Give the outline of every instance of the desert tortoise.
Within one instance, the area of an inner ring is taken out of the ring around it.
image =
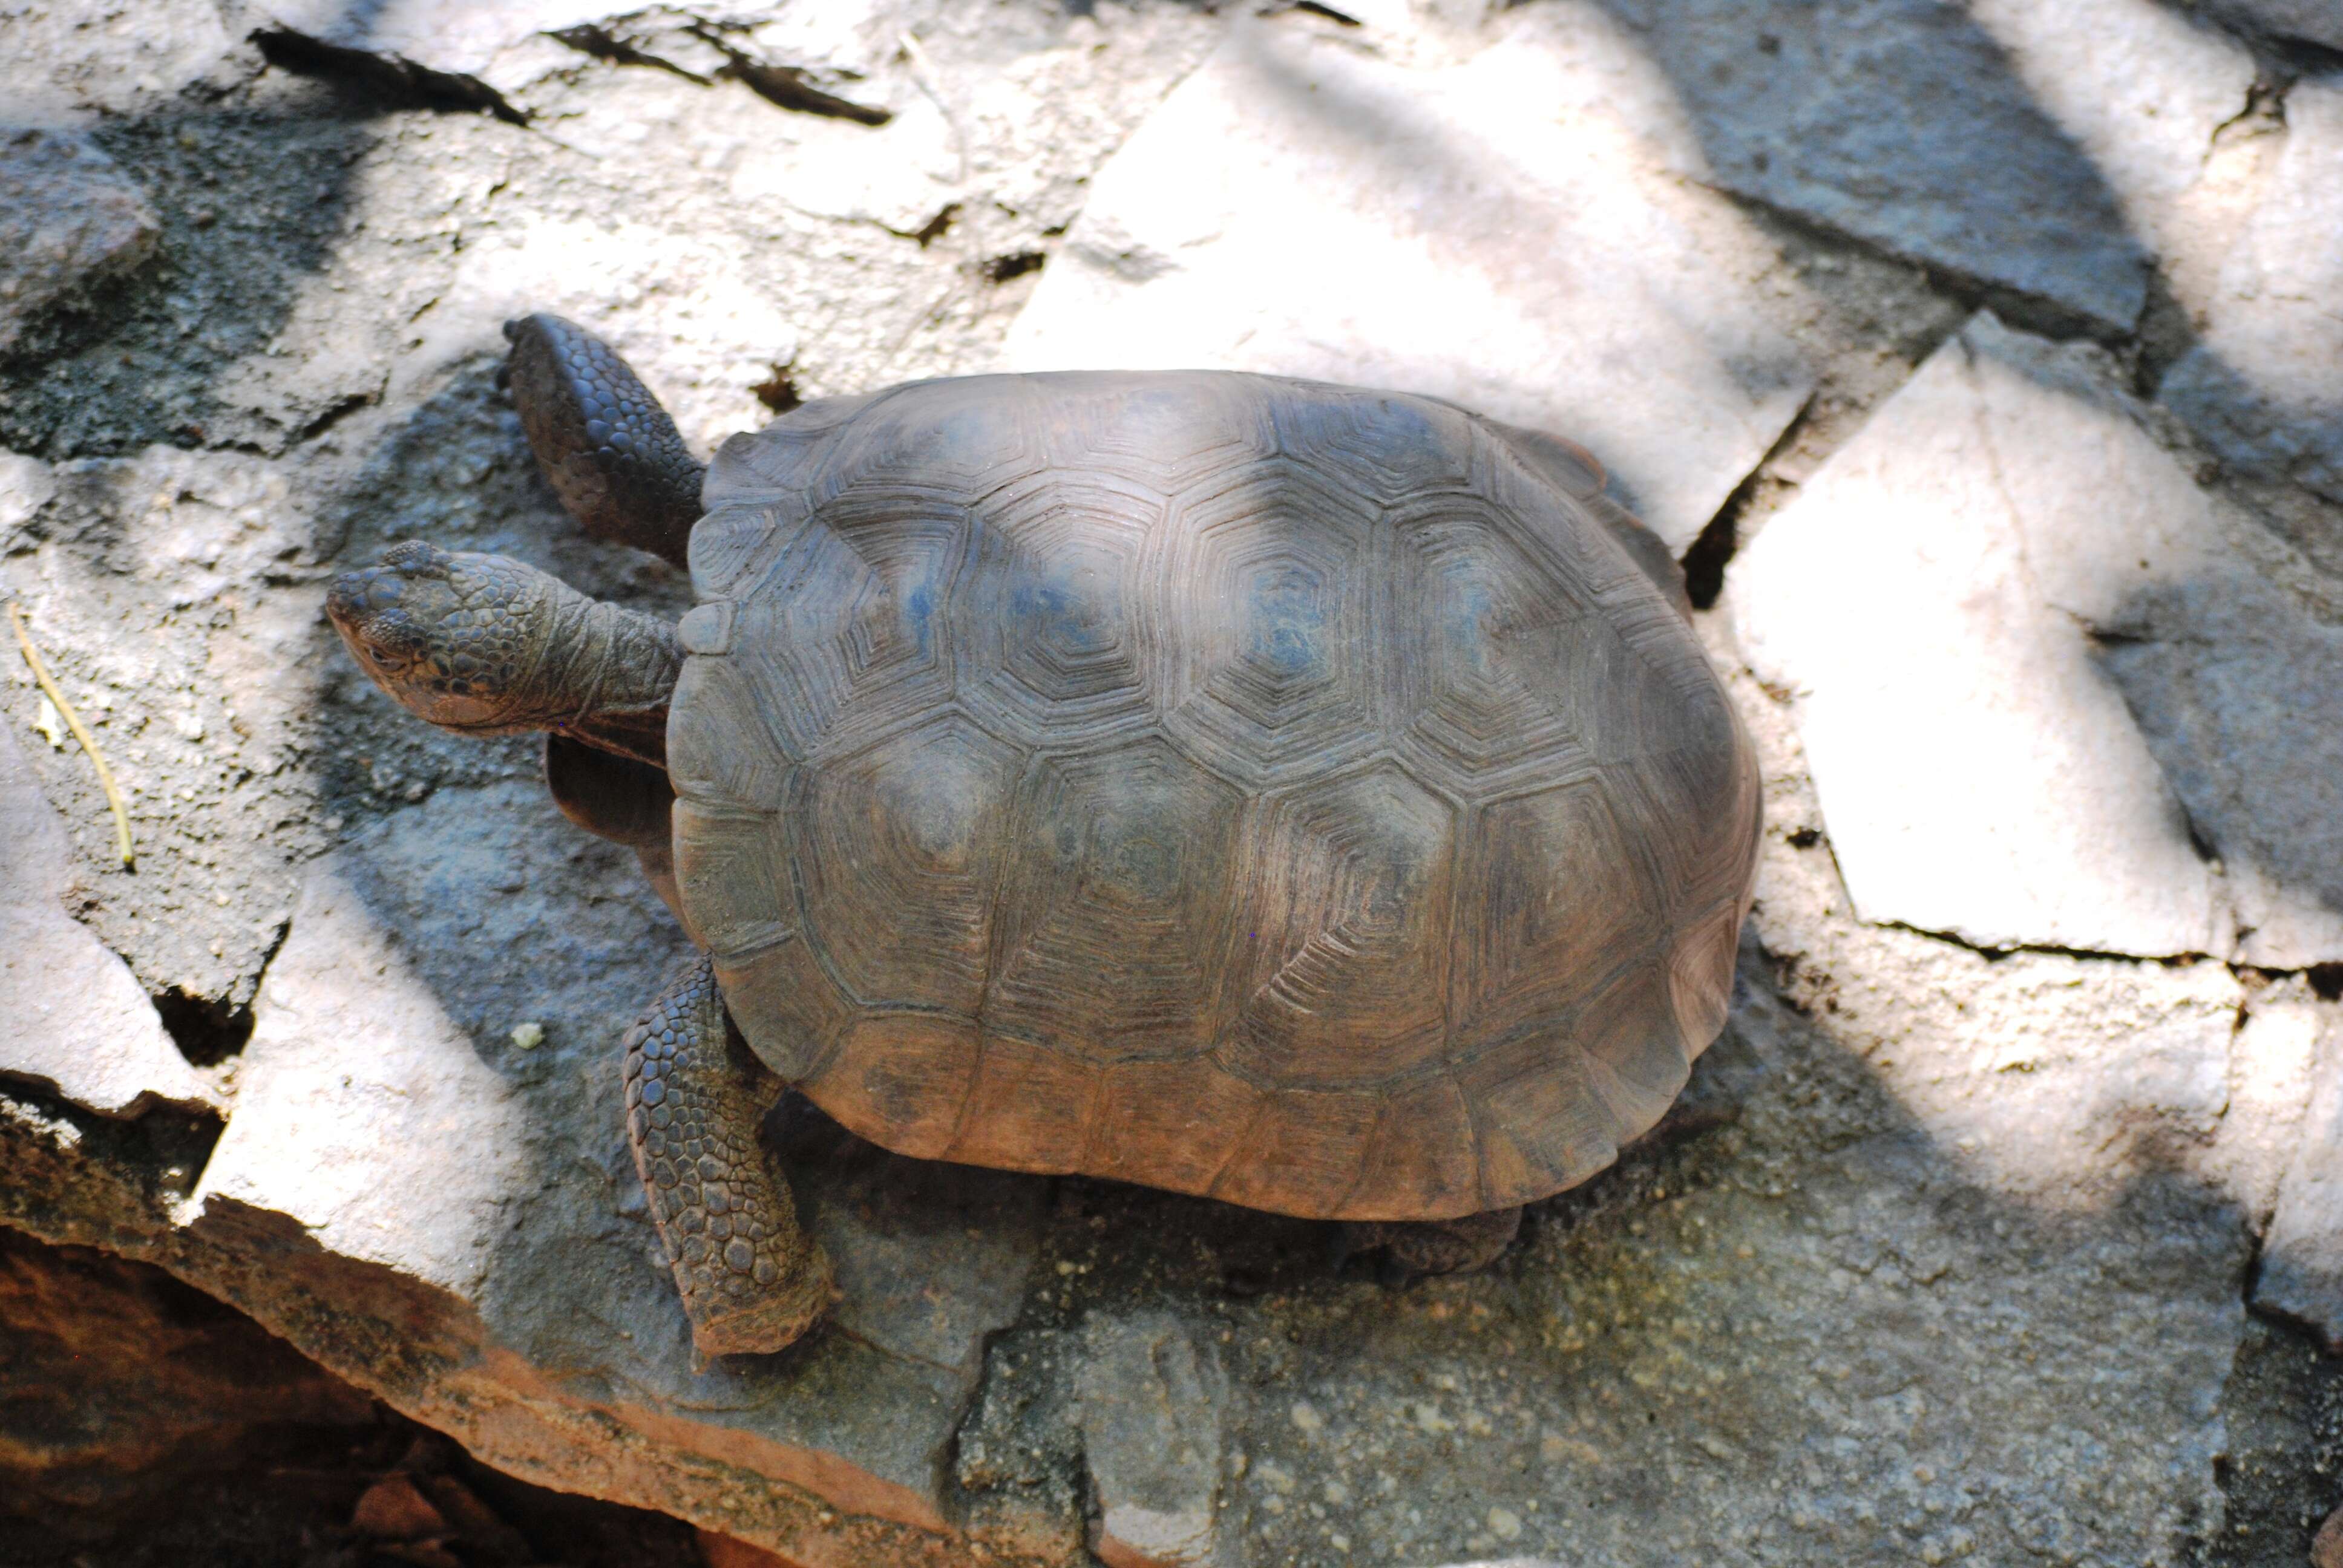
[[[1522,1204],[1589,1178],[1660,1116],[1723,1023],[1760,825],[1751,744],[1691,628],[1673,561],[1603,490],[1601,469],[1578,448],[1423,397],[1235,373],[1070,373],[932,380],[806,406],[724,444],[704,477],[659,406],[607,346],[556,317],[512,323],[511,384],[534,449],[562,500],[588,529],[689,565],[699,602],[679,626],[585,597],[521,563],[410,542],[334,585],[329,613],[372,678],[426,719],[476,734],[546,729],[549,783],[573,820],[634,846],[700,950],[626,1037],[629,1140],[702,1350],[772,1351],[799,1335],[830,1300],[829,1272],[756,1140],[759,1117],[785,1082],[863,1137],[910,1156],[1131,1181],[1291,1214],[1381,1223],[1421,1267],[1469,1266],[1503,1247]]]

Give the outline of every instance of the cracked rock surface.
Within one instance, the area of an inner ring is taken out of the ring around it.
[[[1348,29],[1287,19],[1232,27],[1219,50],[1175,90],[1111,160],[1010,337],[1009,361],[1021,369],[1208,366],[1430,392],[1523,427],[1564,430],[1602,454],[1627,501],[1673,547],[1686,547],[1787,426],[1814,386],[1807,367],[1752,285],[1778,261],[1726,204],[1669,180],[1662,155],[1684,138],[1677,108],[1653,68],[1597,19],[1556,7],[1535,11],[1466,41],[1370,27],[1368,49]],[[1623,378],[1644,395],[1619,397]]]
[[[70,224],[0,308],[0,581],[124,786],[138,860],[124,869],[90,763],[1,647],[0,1224],[158,1264],[491,1465],[540,1484],[659,1511],[808,1564],[2006,1563],[2298,1564],[2343,1495],[2343,507],[2332,484],[2335,71],[2318,5],[1604,0],[1240,8],[1023,1],[691,5],[26,2],[0,5],[0,42],[29,63],[0,155],[28,148]],[[779,1357],[696,1360],[623,1141],[616,1041],[684,940],[628,857],[562,821],[523,741],[465,742],[415,724],[354,670],[319,618],[325,581],[405,537],[516,555],[597,595],[679,616],[681,574],[581,537],[541,484],[497,379],[503,317],[541,308],[578,318],[631,358],[699,450],[800,401],[915,377],[1046,363],[1231,363],[1437,392],[1587,443],[1684,557],[1703,633],[1761,748],[1769,827],[1729,1025],[1674,1112],[1612,1171],[1531,1211],[1521,1241],[1489,1272],[1387,1289],[1323,1227],[1105,1182],[1031,1178],[895,1158],[787,1101],[765,1127],[843,1290],[830,1324]]]

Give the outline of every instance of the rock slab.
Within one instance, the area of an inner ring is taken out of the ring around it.
[[[1604,0],[1665,69],[1699,135],[1698,174],[1734,192],[1882,246],[2044,301],[2103,328],[2127,328],[2144,305],[2147,265],[2105,182],[2012,75],[1996,42],[1965,7],[1919,0]]]
[[[1986,316],[1941,348],[1733,564],[1731,580],[1743,644],[1760,676],[1791,693],[1835,854],[1858,912],[1990,947],[2049,946],[2155,956],[2205,952],[2285,969],[2343,957],[2342,739],[2305,718],[2343,670],[2343,638],[2285,585],[2312,581],[2248,520],[2227,512],[2162,447],[2101,357],[2012,332]]]
[[[1720,206],[1681,192],[1664,174],[1663,140],[1675,132],[1664,92],[1595,19],[1556,31],[1525,23],[1460,58],[1403,64],[1397,34],[1384,54],[1293,16],[1232,27],[1219,50],[1168,97],[1097,176],[1089,203],[1010,336],[1005,355],[1011,369],[1220,367],[1374,386],[1443,397],[1503,421],[1567,437],[1602,457],[1646,523],[1679,551],[1690,543],[1794,417],[1813,383],[1795,350],[1765,319],[1747,279],[1766,264],[1766,251]]]
[[[2117,691],[2094,668],[2084,611],[2110,616],[2117,596],[2191,539],[2204,504],[2177,468],[2120,411],[2043,380],[2062,369],[2045,347],[1982,317],[1936,352],[1731,567],[1731,588],[1745,648],[1762,678],[1795,694],[1800,729],[1835,850],[1858,913],[1994,946],[2040,945],[2159,955],[2229,950],[2234,928],[2212,872],[2190,844],[2187,818]]]
[[[2343,86],[2330,77],[2298,82],[2286,96],[2283,147],[2259,200],[2218,266],[2217,276],[2203,307],[2203,336],[2167,373],[2159,393],[2225,459],[2253,474],[2298,484],[2330,502],[2343,503],[2343,317],[2333,306],[2343,285],[2343,185],[2334,172],[2343,162]]]
[[[63,825],[40,790],[14,736],[0,732],[0,1016],[11,1020],[14,1040],[0,1072],[23,1079],[106,1115],[135,1116],[158,1103],[209,1109],[220,1103],[218,1090],[193,1069],[166,1031],[155,1008],[122,960],[65,911],[73,873]],[[16,658],[12,638],[0,658]]]
[[[682,940],[630,859],[570,829],[534,782],[441,791],[314,864],[256,1006],[225,1127],[158,1111],[109,1128],[65,1098],[20,1089],[8,1126],[9,1218],[57,1240],[140,1253],[242,1306],[314,1358],[513,1472],[725,1525],[814,1564],[921,1561],[955,1533],[945,1517],[944,1455],[980,1369],[983,1341],[1014,1317],[1032,1261],[1040,1188],[1005,1177],[893,1160],[815,1119],[772,1129],[850,1298],[818,1342],[779,1357],[698,1361],[624,1143],[616,1040]],[[18,1013],[0,1075],[122,1101],[110,1077],[32,1071],[90,1044],[80,1015],[58,1009]],[[59,911],[54,918],[93,952],[120,967]]]

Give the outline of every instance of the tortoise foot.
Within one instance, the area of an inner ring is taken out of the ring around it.
[[[814,1246],[801,1269],[771,1286],[719,1282],[712,1302],[686,1295],[687,1312],[691,1318],[694,1348],[703,1355],[764,1354],[781,1351],[798,1340],[825,1314],[838,1296],[826,1255]]]
[[[1469,1272],[1487,1266],[1502,1255],[1519,1232],[1523,1211],[1518,1205],[1443,1221],[1381,1221],[1347,1223],[1342,1230],[1348,1252],[1382,1251],[1378,1276],[1385,1285],[1400,1285],[1420,1276]]]
[[[505,372],[528,441],[548,480],[572,516],[590,533],[685,565],[689,531],[699,517],[703,467],[690,455],[670,417],[615,351],[593,335],[558,317],[539,313],[506,323],[505,334],[512,345]]]
[[[768,1353],[785,1348],[813,1324],[835,1296],[829,1260],[799,1226],[788,1188],[758,1136],[759,1125],[778,1085],[732,1031],[707,957],[697,954],[671,974],[667,988],[626,1037],[626,1091],[629,1142],[693,1332],[694,1346],[704,1354]]]

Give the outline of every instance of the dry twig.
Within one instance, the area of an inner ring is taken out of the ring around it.
[[[19,606],[12,600],[6,608],[24,657],[44,693],[48,697],[93,764],[116,822],[118,853],[126,869],[135,864],[127,809],[110,770],[87,728],[52,678],[30,638]]]

